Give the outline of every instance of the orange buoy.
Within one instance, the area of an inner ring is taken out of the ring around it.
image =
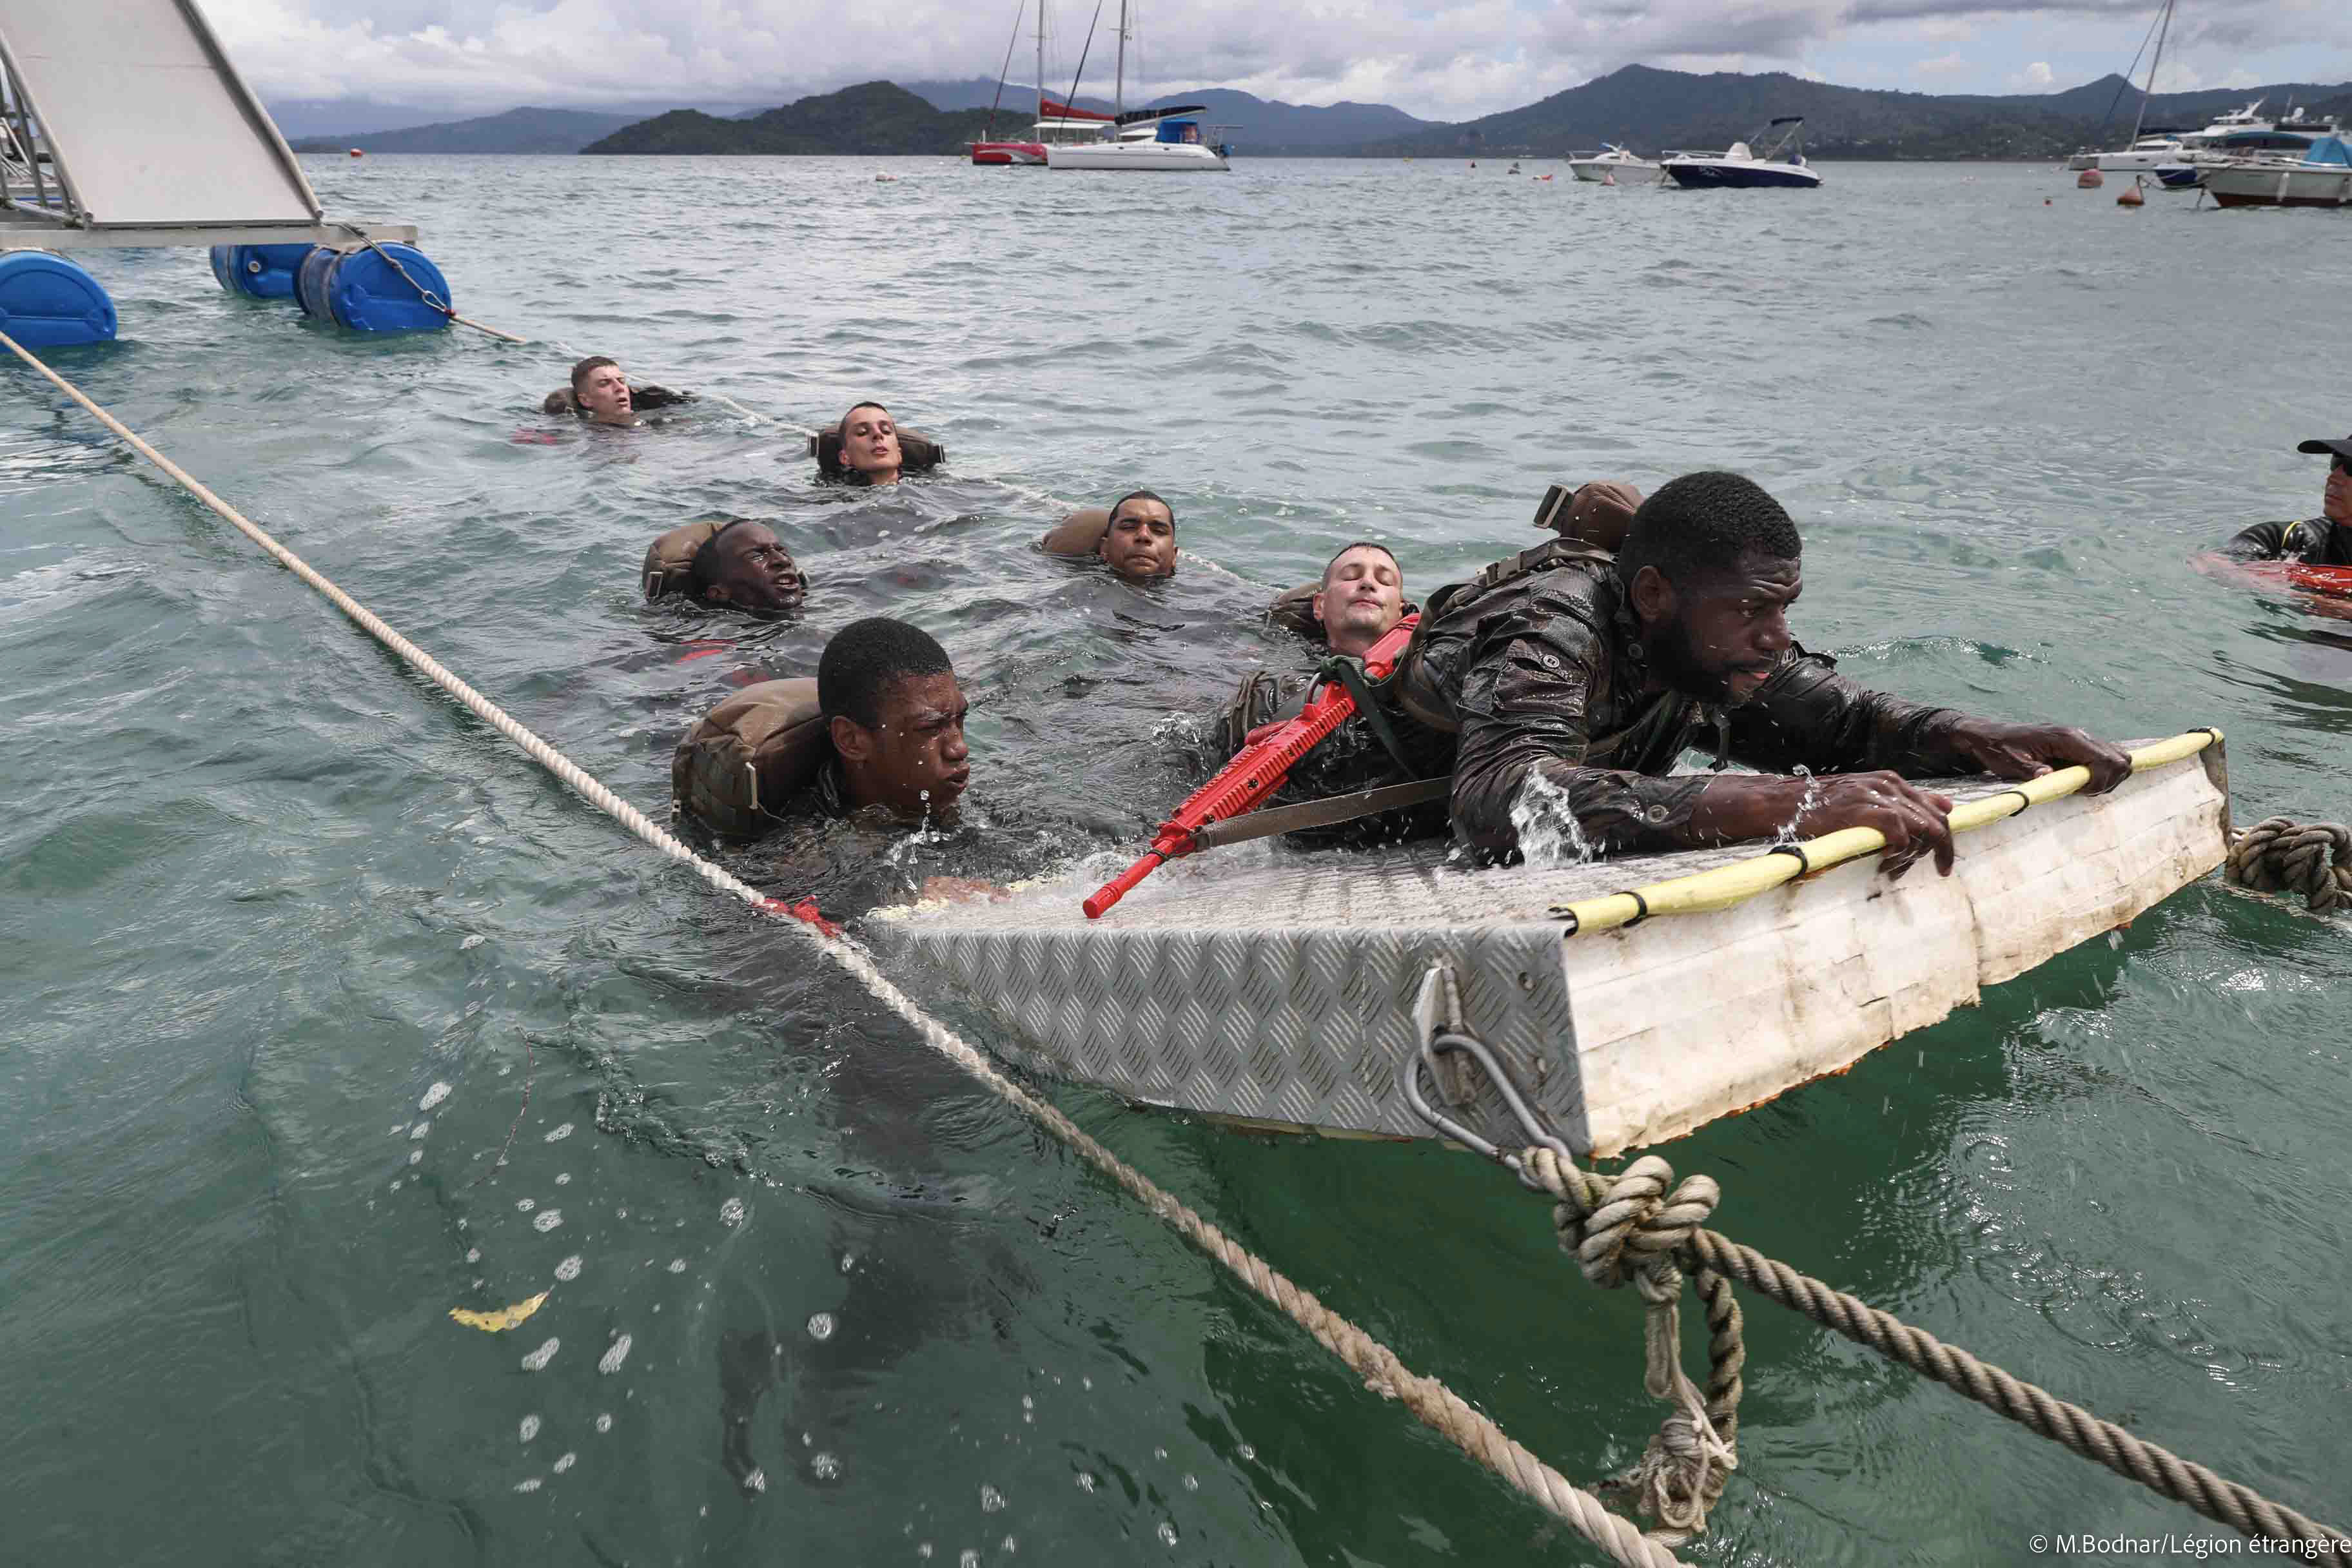
[[[2104,183],[2102,173],[2095,168],[2083,170],[2078,176],[2077,186],[2084,189],[2094,189],[2101,187]]]
[[[351,148],[348,155],[352,158],[361,158],[364,156],[363,150],[357,148]]]
[[[2145,205],[2145,197],[2141,191],[2139,179],[2136,176],[2134,184],[2120,193],[2116,203],[2122,207],[2137,208]]]

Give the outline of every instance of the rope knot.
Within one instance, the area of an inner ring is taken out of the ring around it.
[[[2273,816],[2244,831],[2231,847],[2224,868],[2228,880],[2256,891],[2299,895],[2314,913],[2325,914],[2342,908],[2352,908],[2352,827],[2332,823],[2299,824],[2284,816]]]

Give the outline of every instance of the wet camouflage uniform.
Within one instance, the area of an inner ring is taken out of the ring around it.
[[[2292,560],[2311,565],[2338,566],[2352,565],[2352,526],[2339,527],[2325,516],[2290,522],[2264,522],[2250,526],[2221,546],[2221,554],[2242,561]]]
[[[1459,730],[1450,815],[1457,835],[1480,850],[1507,852],[1517,843],[1510,810],[1529,771],[1539,770],[1562,790],[1586,839],[1603,853],[1691,846],[1688,822],[1709,775],[1664,777],[1685,749],[1704,738],[1718,754],[1769,773],[1890,770],[1915,777],[1976,772],[1976,765],[1943,741],[1956,710],[1921,706],[1866,690],[1835,673],[1832,660],[1794,647],[1750,700],[1725,711],[1673,692],[1643,697],[1647,668],[1638,626],[1609,555],[1562,542],[1538,547],[1433,596],[1416,655],[1390,693],[1410,710]]]

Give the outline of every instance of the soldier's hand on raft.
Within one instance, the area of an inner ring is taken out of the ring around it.
[[[1953,804],[1948,797],[1925,791],[1890,771],[1822,776],[1807,781],[1803,805],[1790,826],[1802,839],[1853,826],[1876,829],[1886,840],[1880,868],[1891,880],[1898,879],[1913,865],[1932,851],[1938,874],[1949,876],[1954,863],[1954,843],[1948,817]]]
[[[982,879],[945,876],[933,876],[925,879],[918,892],[920,900],[963,902],[982,899],[1000,901],[1012,896],[1007,889]]]
[[[1958,748],[1969,753],[1986,772],[2005,779],[2024,780],[2041,776],[2064,766],[2084,765],[2092,776],[2085,793],[2099,794],[2113,789],[2130,775],[2130,758],[2122,748],[2098,740],[2079,729],[2052,724],[2010,724],[1970,720],[1957,727],[1953,737]]]

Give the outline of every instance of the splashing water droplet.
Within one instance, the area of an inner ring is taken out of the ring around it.
[[[932,1543],[927,1541],[919,1543],[917,1550],[919,1558],[928,1560],[933,1555],[934,1548]]]
[[[560,1186],[568,1184],[572,1178],[569,1173],[561,1173],[555,1178],[555,1184]]]
[[[535,1350],[524,1355],[520,1360],[520,1364],[524,1370],[533,1372],[542,1370],[552,1359],[560,1348],[560,1339],[551,1338]]]
[[[984,1513],[994,1513],[1003,1510],[1007,1505],[1007,1500],[993,1485],[984,1484],[980,1489],[980,1504]]]
[[[821,1342],[830,1339],[835,1331],[835,1323],[832,1315],[824,1311],[811,1315],[806,1323],[806,1331],[813,1339]]]
[[[567,1121],[553,1129],[544,1135],[543,1142],[550,1143],[561,1141],[570,1136],[574,1130],[574,1123]]]
[[[559,1474],[568,1471],[576,1462],[577,1457],[575,1452],[568,1451],[555,1460],[551,1468],[554,1472]]]
[[[811,1474],[817,1479],[830,1481],[838,1478],[841,1467],[838,1458],[829,1452],[821,1452],[812,1457],[810,1463]]]
[[[516,1483],[512,1489],[518,1493],[532,1493],[540,1490],[543,1483],[543,1478],[533,1477]]]
[[[558,1280],[568,1282],[575,1279],[580,1276],[583,1267],[583,1257],[575,1254],[563,1258],[555,1268],[554,1275]]]
[[[539,1214],[533,1221],[533,1227],[537,1232],[545,1233],[558,1227],[563,1223],[561,1209],[551,1208]]]
[[[1008,1555],[1015,1554],[1017,1551],[1017,1542],[1014,1536],[1008,1534],[1000,1542],[1000,1551],[1002,1554]]]
[[[410,1130],[408,1135],[412,1141],[422,1140],[429,1134],[432,1127],[431,1119],[418,1121]]]
[[[687,1260],[682,1258],[674,1258],[667,1266],[667,1272],[674,1274],[682,1274],[688,1267]]]
[[[1525,777],[1508,812],[1519,848],[1529,866],[1545,867],[1591,863],[1598,853],[1585,837],[1571,806],[1570,793],[1540,770],[1531,769]]]
[[[1188,1473],[1182,1477],[1182,1485],[1187,1491],[1199,1491],[1200,1482],[1195,1475]]]
[[[598,1373],[607,1374],[617,1372],[626,1361],[633,1343],[632,1336],[625,1332],[618,1335],[598,1363]]]
[[[594,1428],[600,1435],[609,1433],[612,1427],[614,1419],[610,1413],[600,1413],[595,1418]]]
[[[452,1090],[451,1085],[443,1081],[436,1081],[427,1090],[419,1102],[418,1108],[419,1111],[429,1111],[449,1097]]]
[[[423,1157],[423,1149],[414,1149],[409,1153],[407,1162],[411,1166],[420,1163]]]
[[[1238,1453],[1240,1458],[1245,1461],[1255,1460],[1256,1456],[1254,1447],[1245,1443],[1239,1447]]]
[[[478,1247],[469,1248],[464,1260],[469,1264],[478,1263],[482,1256]]]
[[[534,1439],[541,1428],[541,1417],[535,1414],[530,1414],[521,1418],[519,1429],[520,1441],[527,1444]]]
[[[740,1224],[746,1214],[746,1206],[740,1197],[729,1197],[721,1206],[719,1216],[723,1224],[730,1227]]]
[[[516,1201],[515,1206],[518,1211],[526,1214],[533,1211],[536,1206],[536,1200],[525,1196]]]
[[[755,1468],[744,1477],[742,1484],[746,1489],[757,1493],[764,1493],[767,1489],[767,1483],[763,1468]]]
[[[1178,1543],[1178,1533],[1172,1522],[1163,1521],[1158,1526],[1157,1533],[1160,1540],[1167,1546],[1173,1547]]]
[[[1097,1483],[1096,1478],[1091,1473],[1080,1472],[1076,1478],[1076,1483],[1082,1491],[1092,1493],[1096,1490]]]
[[[959,1568],[979,1568],[982,1561],[980,1552],[976,1549],[965,1548],[959,1554]]]

